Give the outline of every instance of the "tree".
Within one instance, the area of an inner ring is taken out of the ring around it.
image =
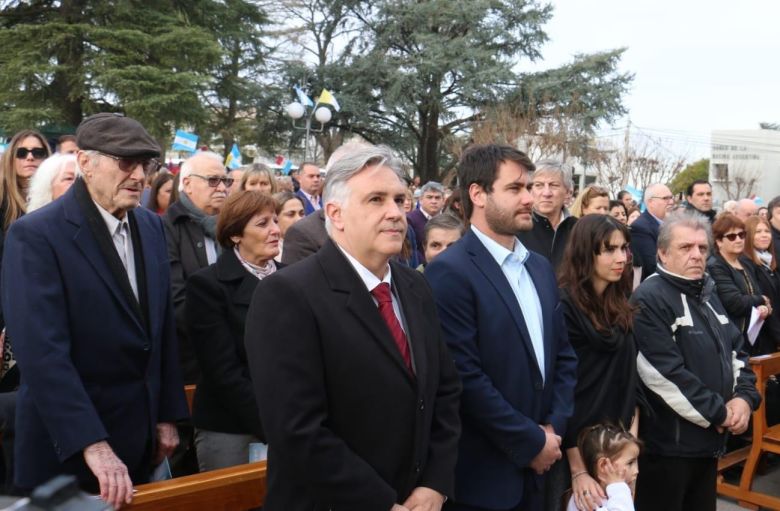
[[[167,138],[176,124],[201,120],[205,114],[197,94],[207,81],[206,70],[218,59],[219,47],[209,32],[188,22],[175,0],[120,2],[101,0],[39,0],[6,2],[0,12],[0,117],[0,127],[10,132],[26,127],[39,127],[47,123],[62,123],[75,127],[85,115],[101,111],[121,111],[138,119],[160,140]]]
[[[685,193],[690,185],[695,181],[700,180],[709,180],[709,175],[710,159],[702,159],[686,166],[670,183],[670,188],[673,194]]]

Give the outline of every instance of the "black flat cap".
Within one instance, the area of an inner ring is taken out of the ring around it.
[[[77,144],[81,150],[93,150],[120,157],[154,158],[159,157],[161,153],[160,146],[138,121],[117,113],[100,113],[84,118],[76,130]]]

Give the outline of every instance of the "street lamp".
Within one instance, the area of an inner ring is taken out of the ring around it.
[[[296,101],[289,104],[286,109],[288,115],[292,120],[292,124],[295,129],[305,130],[304,160],[307,160],[310,134],[312,131],[320,133],[324,131],[325,125],[332,119],[332,114],[329,108],[322,106],[316,108],[312,107],[308,108],[302,104]],[[312,127],[312,118],[319,124],[319,128]],[[305,117],[305,124],[301,125],[296,122]]]

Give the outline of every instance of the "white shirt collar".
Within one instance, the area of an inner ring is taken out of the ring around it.
[[[301,191],[304,195],[309,201],[313,206],[316,201],[317,203],[320,201],[316,200],[319,196],[315,196],[310,194],[306,192],[301,188]]]
[[[381,283],[388,283],[392,289],[391,278],[391,269],[388,262],[387,271],[383,279],[381,280],[339,245],[336,242],[336,245],[346,257],[360,277],[369,292],[371,292],[375,287]]]
[[[108,229],[111,236],[113,236],[117,231],[120,225],[127,224],[127,212],[122,220],[117,218],[106,210],[100,205],[96,201],[92,200],[96,206]]]
[[[523,264],[529,255],[528,250],[524,247],[520,241],[515,238],[513,250],[509,250],[479,230],[475,225],[471,224],[471,228],[474,233],[495,260],[499,266],[503,265],[507,258],[513,254],[516,255],[520,263]]]

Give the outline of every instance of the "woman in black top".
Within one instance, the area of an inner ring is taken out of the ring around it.
[[[574,399],[574,413],[568,423],[562,447],[565,451],[567,463],[563,463],[563,472],[570,471],[569,480],[564,480],[565,486],[570,480],[575,503],[580,510],[591,510],[599,507],[605,494],[599,483],[589,476],[576,443],[580,431],[587,427],[606,422],[626,426],[636,436],[638,427],[636,401],[637,378],[636,363],[637,355],[632,332],[633,310],[628,301],[632,283],[632,272],[628,250],[630,235],[627,227],[617,219],[606,215],[588,215],[579,219],[572,230],[559,272],[559,282],[570,341],[578,356],[577,382]]]
[[[713,224],[712,229],[715,242],[715,254],[708,259],[707,270],[715,282],[718,295],[730,319],[746,335],[754,309],[759,318],[766,320],[772,312],[772,304],[770,298],[763,293],[754,271],[754,266],[749,258],[743,254],[746,235],[744,222],[733,214],[721,214]],[[761,354],[762,348],[758,343],[752,345],[748,342],[745,347],[750,356]]]
[[[264,436],[247,363],[244,341],[245,319],[253,293],[260,280],[272,274],[280,266],[272,259],[277,255],[280,236],[275,210],[275,202],[271,196],[257,191],[239,191],[229,197],[219,215],[216,230],[217,240],[224,249],[216,263],[192,275],[187,281],[186,296],[186,326],[201,369],[201,377],[194,396],[192,421],[196,429],[195,443],[201,472],[249,462],[249,444],[265,442]]]
[[[767,220],[758,216],[749,218],[745,223],[746,236],[744,249],[743,253],[749,260],[762,294],[768,298],[771,305],[776,306],[780,300],[780,279],[778,275],[771,226]],[[780,310],[773,307],[771,314],[767,317],[755,343],[760,354],[768,354],[778,351],[778,342],[780,342]]]

